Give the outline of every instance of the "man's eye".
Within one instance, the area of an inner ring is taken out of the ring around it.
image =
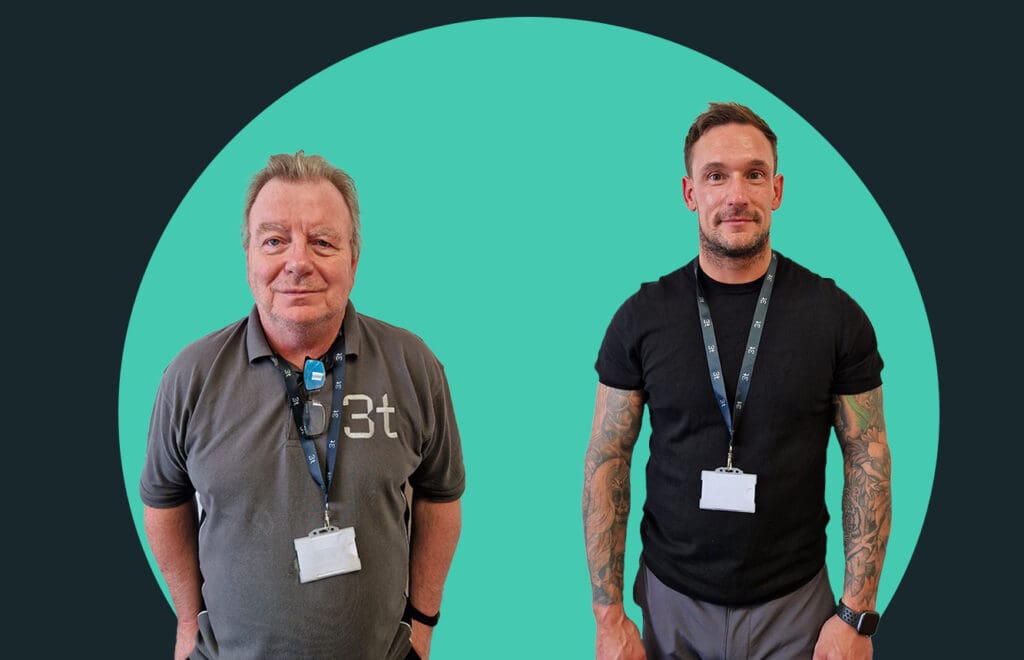
[[[708,181],[716,182],[720,181],[724,179],[723,175],[720,173],[710,173],[707,177]]]
[[[318,247],[330,247],[331,245],[329,241],[323,239],[319,239],[315,241],[315,243]]]
[[[750,173],[750,178],[757,179],[764,179],[766,175],[762,172],[758,171],[755,171]]]
[[[275,238],[269,238],[264,241],[265,245],[272,247],[276,247],[282,244],[281,239]]]

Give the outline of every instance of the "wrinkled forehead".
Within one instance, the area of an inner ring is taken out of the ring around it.
[[[344,196],[331,182],[325,179],[305,180],[290,180],[282,178],[272,178],[256,193],[249,215],[249,223],[254,227],[261,222],[291,222],[295,221],[316,222],[323,224],[337,223],[350,226],[352,221],[350,212]]]

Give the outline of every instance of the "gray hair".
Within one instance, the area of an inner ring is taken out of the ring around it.
[[[318,155],[307,156],[302,149],[293,155],[285,154],[277,154],[270,156],[267,165],[253,176],[246,195],[241,232],[243,249],[247,250],[250,237],[249,218],[252,207],[260,190],[271,180],[277,178],[292,182],[304,182],[320,180],[327,180],[341,193],[352,217],[352,231],[350,245],[353,255],[358,255],[361,247],[358,197],[354,181],[346,172],[332,165],[325,159]]]

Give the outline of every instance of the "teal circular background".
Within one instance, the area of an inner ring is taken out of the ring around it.
[[[641,284],[679,267],[697,252],[696,220],[681,201],[682,141],[690,122],[712,100],[735,100],[754,107],[780,136],[780,171],[786,175],[786,196],[773,221],[773,247],[815,271],[832,277],[860,303],[874,323],[885,365],[886,414],[894,466],[894,524],[877,605],[884,611],[902,577],[917,541],[930,495],[938,442],[938,386],[930,329],[913,273],[891,227],[863,183],[821,135],[776,97],[736,72],[684,46],[623,28],[575,20],[517,17],[460,23],[404,36],[349,57],[296,87],[255,118],[210,163],[172,216],[143,277],[126,335],[119,392],[120,447],[129,504],[153,572],[158,574],[142,533],[142,503],[137,495],[150,413],[162,370],[184,345],[247,314],[252,304],[239,237],[243,197],[249,178],[274,153],[306,149],[346,169],[358,183],[363,217],[364,250],[352,299],[359,310],[420,334],[446,366],[463,440],[468,479],[461,539],[445,589],[445,624],[436,631],[433,652],[439,658],[476,658],[484,647],[493,658],[519,658],[542,649],[544,657],[591,657],[594,630],[580,514],[583,454],[589,435],[596,381],[592,363],[613,311]],[[829,449],[828,500],[830,511],[828,565],[835,591],[841,589],[844,562],[840,521],[841,458],[835,441]],[[633,509],[627,537],[627,584],[637,564],[649,426],[645,422],[633,461]],[[522,634],[498,634],[496,626],[514,617]],[[639,611],[630,600],[626,612],[639,622]]]

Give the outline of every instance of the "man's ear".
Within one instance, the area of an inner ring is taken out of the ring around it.
[[[687,175],[682,178],[682,194],[684,202],[688,209],[695,212],[697,206],[695,199],[693,180]]]

